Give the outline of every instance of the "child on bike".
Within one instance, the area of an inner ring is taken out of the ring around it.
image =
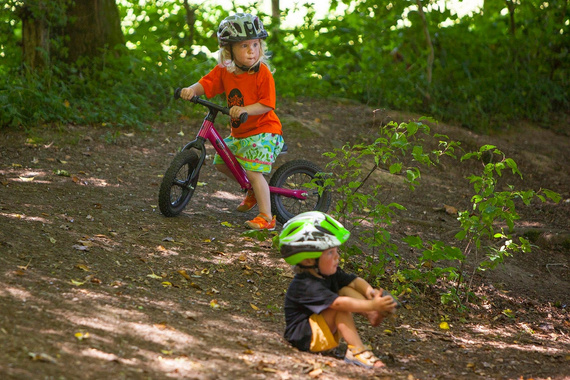
[[[231,124],[231,135],[224,139],[226,143],[244,169],[252,186],[237,210],[243,212],[250,211],[257,203],[260,213],[252,220],[245,223],[247,227],[257,230],[275,230],[275,218],[271,212],[270,193],[268,184],[263,174],[271,172],[271,167],[283,147],[282,128],[280,121],[274,111],[276,102],[275,83],[267,61],[265,38],[268,34],[258,17],[247,13],[238,13],[225,19],[220,23],[217,33],[220,48],[218,60],[218,65],[196,83],[181,90],[181,98],[188,100],[195,96],[205,95],[209,98],[224,93],[230,108]],[[222,159],[217,154],[213,160],[217,169],[229,177],[234,178]],[[240,115],[246,112],[249,116],[247,121],[240,125],[239,120]]]
[[[341,336],[347,343],[348,347],[344,361],[368,368],[379,368],[385,366],[373,353],[371,347],[362,343],[353,319],[353,313],[360,313],[366,316],[372,326],[377,326],[387,316],[395,312],[397,304],[391,295],[383,296],[383,290],[373,288],[367,281],[353,274],[346,273],[338,267],[339,259],[337,248],[347,240],[350,234],[341,224],[329,215],[316,211],[301,213],[288,221],[284,226],[279,238],[280,250],[285,261],[294,266],[296,274],[287,290],[284,302],[286,326],[284,338],[301,351],[320,352],[338,347]]]

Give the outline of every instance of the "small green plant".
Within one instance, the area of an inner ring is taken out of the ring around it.
[[[396,211],[406,209],[403,205],[394,202],[388,203],[384,201],[386,190],[385,184],[376,178],[376,174],[382,172],[400,176],[412,191],[420,181],[420,166],[435,165],[444,154],[454,157],[454,152],[460,145],[443,135],[431,134],[430,128],[423,120],[434,121],[423,117],[419,122],[397,123],[393,122],[379,128],[379,137],[370,143],[363,143],[354,145],[346,144],[341,148],[325,154],[331,161],[327,166],[328,176],[320,179],[324,183],[321,189],[326,188],[335,192],[337,200],[333,211],[338,218],[352,229],[359,229],[360,244],[349,247],[343,252],[343,260],[356,255],[364,257],[363,264],[360,268],[366,273],[371,281],[376,281],[384,276],[387,265],[391,263],[397,270],[402,263],[396,245],[391,240],[391,236],[388,230]],[[438,149],[426,152],[423,144],[424,138],[438,138]],[[366,246],[372,253],[365,253],[360,246]]]
[[[414,190],[421,177],[420,166],[438,165],[440,157],[446,155],[455,158],[454,153],[461,143],[448,140],[446,136],[431,134],[428,126],[420,122],[398,124],[392,123],[379,129],[379,138],[368,144],[347,145],[325,155],[332,159],[327,168],[330,174],[320,179],[324,184],[321,189],[327,188],[336,193],[335,215],[352,230],[359,229],[359,243],[343,248],[342,257],[345,262],[354,257],[362,258],[354,264],[355,260],[349,260],[363,276],[374,283],[385,277],[388,264],[394,269],[390,278],[398,290],[407,289],[415,284],[422,286],[444,286],[440,302],[464,309],[466,304],[474,295],[471,291],[471,283],[466,283],[465,265],[468,259],[474,263],[474,271],[469,277],[472,282],[474,272],[493,269],[507,258],[518,252],[529,252],[531,248],[530,242],[523,237],[514,238],[513,234],[514,224],[520,217],[516,210],[517,202],[528,206],[535,197],[544,202],[548,199],[559,203],[560,195],[547,189],[522,191],[515,190],[514,186],[506,185],[501,191],[499,181],[508,169],[515,175],[522,176],[515,162],[494,146],[486,144],[477,151],[464,154],[458,164],[471,159],[479,160],[484,163],[481,175],[473,174],[467,178],[474,188],[470,209],[457,212],[461,230],[455,235],[457,245],[449,245],[441,241],[424,241],[418,236],[408,236],[402,241],[419,253],[417,264],[404,263],[388,230],[397,210],[405,210],[405,206],[393,202],[386,204],[383,200],[387,189],[382,181],[376,181],[374,173],[382,170],[393,175],[402,175],[410,190]],[[426,153],[423,142],[426,137],[439,139],[438,148]]]

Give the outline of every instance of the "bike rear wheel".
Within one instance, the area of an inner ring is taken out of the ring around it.
[[[285,197],[274,193],[271,194],[271,204],[272,210],[280,223],[285,223],[294,216],[306,211],[316,211],[327,212],[331,203],[331,192],[326,190],[320,196],[318,189],[310,188],[305,185],[311,182],[322,170],[316,165],[309,161],[300,159],[287,162],[278,168],[271,178],[269,184],[271,186],[290,189],[305,189],[308,195],[305,200]],[[317,181],[317,184],[322,185],[323,181]]]
[[[168,217],[176,216],[182,212],[190,200],[195,190],[198,180],[198,167],[199,158],[195,151],[185,150],[178,153],[167,170],[163,178],[159,192],[159,207],[162,214]]]

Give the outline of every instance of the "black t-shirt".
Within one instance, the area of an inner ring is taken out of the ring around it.
[[[286,327],[284,335],[285,339],[300,350],[305,351],[309,351],[312,333],[308,318],[313,314],[319,314],[330,306],[335,301],[338,296],[338,292],[341,288],[350,284],[357,276],[353,274],[349,274],[338,268],[335,274],[323,278],[319,278],[307,273],[301,273],[296,275],[290,285],[286,293],[284,306],[285,312]]]

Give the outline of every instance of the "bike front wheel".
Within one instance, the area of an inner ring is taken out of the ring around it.
[[[199,170],[198,166],[199,158],[195,151],[185,150],[178,153],[167,170],[163,178],[159,192],[159,207],[162,214],[168,217],[176,216],[182,212],[190,200],[195,190],[198,180],[198,174]]]
[[[283,224],[296,215],[304,212],[313,211],[327,212],[331,203],[331,192],[326,190],[320,195],[317,188],[310,188],[306,185],[323,172],[318,166],[309,161],[300,159],[287,162],[278,168],[271,178],[269,184],[270,186],[291,189],[302,189],[306,190],[307,198],[303,200],[281,196],[282,195],[271,193],[271,204],[272,210],[279,222]],[[323,186],[323,181],[317,180],[317,184]]]

